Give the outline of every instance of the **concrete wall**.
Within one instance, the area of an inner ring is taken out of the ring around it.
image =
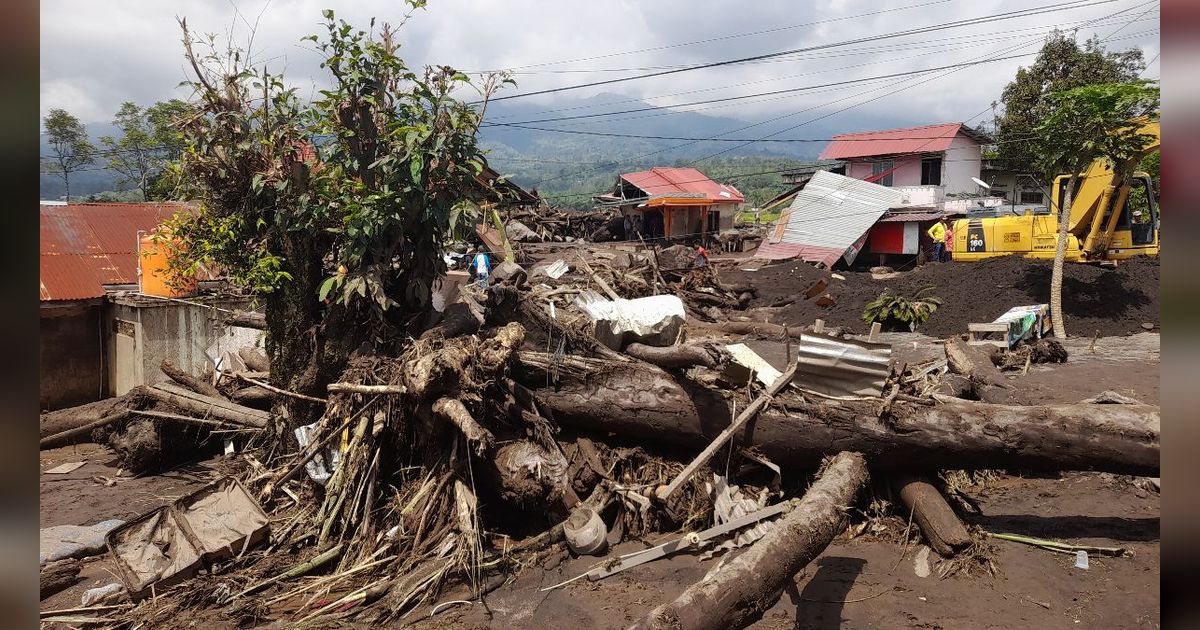
[[[975,193],[980,189],[970,178],[980,176],[982,151],[979,143],[959,133],[953,140],[949,148],[945,153],[943,163],[942,184],[947,194],[962,193]],[[917,183],[919,183],[919,170]]]
[[[40,406],[43,411],[74,406],[102,399],[107,395],[107,382],[104,366],[104,345],[102,341],[103,304],[98,301],[94,303],[43,303],[40,309],[40,386]]]
[[[261,331],[221,326],[222,312],[203,306],[154,299],[141,296],[125,296],[112,299],[106,312],[107,328],[113,332],[108,338],[110,388],[114,395],[121,395],[136,385],[157,383],[168,379],[159,368],[165,358],[186,371],[197,374],[213,367],[214,361],[225,350],[236,351],[239,347],[257,344]],[[218,300],[200,298],[206,304],[227,310],[246,309],[249,301],[243,298]]]

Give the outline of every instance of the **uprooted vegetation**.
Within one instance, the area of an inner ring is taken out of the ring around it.
[[[806,289],[766,287],[703,264],[689,246],[613,251],[582,249],[528,269],[506,260],[484,284],[465,284],[441,311],[430,298],[442,274],[441,247],[460,233],[465,214],[491,193],[474,186],[478,114],[446,96],[463,79],[446,69],[414,74],[395,58],[394,31],[354,35],[329,15],[328,64],[338,80],[336,91],[312,108],[302,108],[275,78],[264,77],[269,104],[250,95],[246,76],[214,74],[188,48],[206,113],[185,127],[198,149],[186,164],[210,210],[174,225],[187,246],[184,264],[207,255],[264,294],[269,359],[246,352],[241,366],[206,375],[162,367],[173,382],[156,384],[76,415],[77,426],[46,435],[43,444],[59,444],[100,430],[132,470],[150,471],[237,437],[238,477],[270,518],[268,535],[204,565],[198,575],[110,613],[120,623],[161,627],[202,608],[237,624],[378,624],[433,616],[440,600],[479,600],[552,552],[599,556],[624,539],[647,541],[646,551],[608,558],[579,579],[600,579],[667,554],[700,547],[711,553],[751,547],[672,601],[646,606],[641,627],[741,627],[779,599],[786,582],[844,531],[896,537],[903,546],[919,535],[953,558],[945,574],[992,568],[990,549],[977,532],[966,533],[929,474],[954,469],[1100,470],[1144,476],[1158,472],[1158,408],[1139,404],[1022,405],[986,355],[967,350],[916,365],[892,366],[889,349],[865,348],[827,328],[819,337],[801,327],[732,318],[767,293]],[[606,230],[598,216],[573,224],[557,214],[529,231],[548,241]],[[788,357],[781,373],[736,342],[755,337],[779,340]],[[838,362],[812,363],[815,350],[859,359],[869,377],[838,372]],[[334,136],[315,161],[299,148],[317,134]],[[828,274],[807,288],[815,302],[827,297]]]

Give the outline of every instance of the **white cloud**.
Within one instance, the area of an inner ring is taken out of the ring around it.
[[[731,3],[714,0],[575,2],[544,0],[435,0],[426,11],[418,11],[403,29],[401,54],[414,66],[437,61],[467,70],[530,65],[589,57],[604,57],[575,63],[519,68],[519,93],[635,74],[640,71],[570,73],[545,71],[645,68],[700,63],[836,42],[960,19],[1039,6],[1037,1],[949,0],[921,8],[896,10],[923,0],[887,0],[872,3],[826,0]],[[331,4],[340,16],[365,29],[370,16],[397,24],[407,8],[400,0],[337,2],[330,0],[211,0],[94,2],[81,0],[46,0],[42,3],[41,86],[42,111],[62,106],[88,122],[107,122],[123,100],[145,103],[185,94],[175,86],[186,77],[176,16],[185,16],[195,32],[234,33],[235,43],[245,45],[249,24],[259,19],[252,52],[307,93],[322,82],[318,56],[299,38],[320,31],[321,10]],[[1037,37],[1055,23],[1071,26],[1141,4],[1141,0],[1121,0],[1085,8],[810,53],[801,57],[682,73],[562,93],[577,98],[608,91],[637,99],[696,90],[707,91],[652,100],[660,105],[833,82],[962,62],[985,56],[1037,51]],[[973,67],[854,108],[856,115],[929,122],[964,119],[987,107],[1026,58]],[[857,85],[772,99],[749,99],[702,112],[756,121],[813,107],[812,113],[789,117],[789,124],[853,105],[926,77],[893,78],[882,85]],[[1119,31],[1110,48],[1141,47],[1148,58],[1158,53],[1157,10]],[[1105,36],[1153,5],[1147,5],[1083,28],[1081,39],[1095,32]],[[679,42],[724,38],[695,46],[671,46]],[[771,32],[746,37],[727,37],[763,29]],[[878,14],[847,20],[828,20],[874,12]],[[555,96],[530,98],[549,106]],[[783,27],[824,20],[801,29]]]

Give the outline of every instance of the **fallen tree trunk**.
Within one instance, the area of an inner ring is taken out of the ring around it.
[[[869,476],[863,458],[857,453],[842,452],[837,455],[795,506],[779,520],[774,528],[750,548],[707,579],[691,585],[674,601],[657,607],[632,626],[639,629],[713,630],[745,627],[760,618],[764,612],[778,601],[786,585],[797,572],[819,555],[846,526],[846,509]]]
[[[782,337],[785,332],[792,338],[800,338],[803,332],[802,327],[787,327],[780,325],[763,322],[743,321],[728,321],[713,323],[709,323],[698,321],[689,321],[687,325],[699,329],[714,330],[731,334],[744,335],[757,335],[767,337]]]
[[[234,423],[254,428],[265,428],[270,418],[267,412],[239,405],[223,399],[219,399],[198,394],[167,383],[163,383],[145,389],[145,394],[155,399],[194,413],[203,418],[209,416]]]
[[[175,366],[170,360],[164,359],[160,366],[161,371],[175,382],[180,384],[199,394],[221,399],[227,398],[213,385]]]
[[[1040,406],[1006,406],[950,400],[932,406],[896,399],[883,420],[878,417],[879,401],[808,401],[785,391],[759,416],[750,431],[738,432],[734,441],[742,446],[757,446],[778,465],[805,468],[816,467],[824,457],[845,449],[862,452],[877,470],[948,469],[1094,470],[1151,477],[1159,475],[1159,410],[1158,406],[1079,404]],[[725,394],[643,362],[621,363],[572,356],[560,369],[558,388],[546,388],[546,365],[554,362],[542,353],[521,352],[518,375],[560,425],[595,434],[612,433],[624,439],[652,441],[668,448],[697,452],[729,425],[734,415]]]
[[[1000,370],[994,366],[989,355],[977,346],[970,346],[960,340],[953,339],[946,342],[945,348],[949,368],[953,372],[968,378],[973,385],[973,391],[980,400],[988,403],[1012,405],[1028,404],[1028,399],[1010,387]]]
[[[54,448],[65,445],[90,433],[94,430],[121,420],[125,418],[130,414],[130,410],[125,409],[77,427],[40,439],[39,450]]]
[[[91,423],[103,417],[112,415],[121,410],[129,408],[133,397],[132,392],[123,396],[105,399],[86,404],[45,413],[40,415],[40,439]]]
[[[904,474],[894,478],[893,482],[904,505],[911,513],[920,530],[932,549],[944,557],[949,557],[970,544],[971,540],[969,533],[937,488],[932,485],[924,475]]]
[[[227,325],[251,328],[262,330],[266,330],[266,319],[264,313],[239,311],[224,320]]]
[[[269,402],[274,400],[276,394],[264,388],[256,385],[251,385],[237,390],[230,396],[233,401],[241,404]]]
[[[238,350],[238,355],[247,368],[253,371],[258,372],[269,373],[270,367],[269,360],[265,354],[255,348],[243,347]]]
[[[687,368],[695,366],[715,367],[721,363],[723,358],[720,352],[710,346],[691,344],[683,344],[661,347],[634,342],[627,345],[624,349],[625,353],[643,361],[665,368]]]
[[[72,558],[49,562],[41,566],[39,571],[40,585],[40,599],[44,599],[74,585],[78,580],[78,576],[82,567],[81,560]]]

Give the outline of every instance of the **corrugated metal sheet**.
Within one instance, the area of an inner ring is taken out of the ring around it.
[[[915,212],[911,213],[900,213],[890,214],[878,220],[881,222],[918,222],[935,221],[939,219],[943,216],[943,212],[932,212],[926,213]]]
[[[137,282],[137,233],[151,231],[163,221],[178,212],[187,210],[187,206],[177,203],[123,204],[92,204],[40,205],[40,300],[48,301],[85,299],[103,296],[105,284],[133,284]]]
[[[832,266],[840,258],[849,254],[850,261],[858,253],[855,244],[864,239],[867,232],[889,208],[900,202],[901,194],[893,189],[820,170],[797,195],[792,204],[780,217],[766,242],[759,249],[755,257],[774,259],[798,257],[809,262]]]
[[[847,159],[851,158],[946,151],[962,127],[962,123],[943,124],[888,130],[836,135],[820,154],[820,159]]]
[[[880,396],[887,377],[891,369],[891,345],[879,344],[805,333],[801,335],[798,345],[794,346],[799,364],[794,381],[800,387],[833,396],[855,395],[860,396]]]
[[[646,171],[620,175],[622,179],[645,192],[649,196],[675,196],[681,193],[697,193],[714,202],[729,202],[740,203],[744,202],[744,195],[733,186],[715,182],[694,168],[678,168],[656,167]]]

